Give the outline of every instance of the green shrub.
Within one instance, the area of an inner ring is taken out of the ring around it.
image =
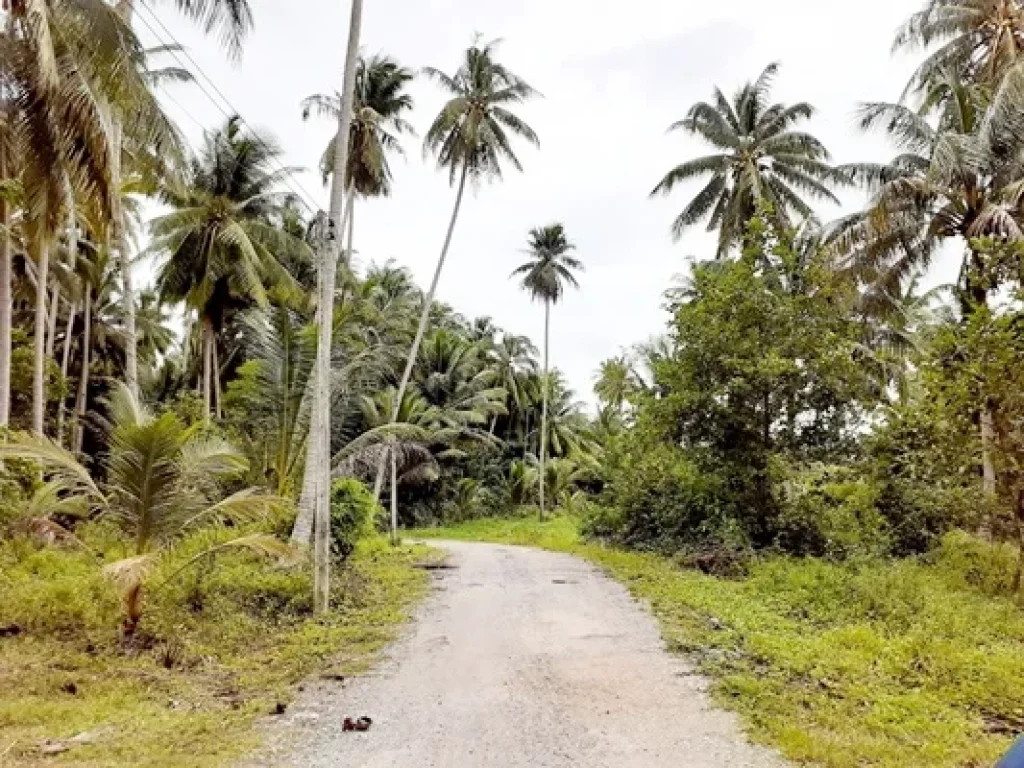
[[[628,449],[613,466],[601,500],[603,506],[587,517],[585,533],[614,539],[628,545],[697,551],[722,547],[744,547],[748,544],[744,533],[731,523],[735,516],[733,507],[727,499],[725,485],[720,478],[702,471],[681,449],[666,444],[656,444],[642,450]]]
[[[334,557],[341,560],[347,559],[354,550],[356,542],[371,531],[375,516],[383,511],[373,498],[372,494],[361,481],[353,478],[341,478],[333,481],[331,497],[331,552]]]
[[[27,633],[86,634],[97,631],[113,633],[116,629],[121,609],[117,590],[111,580],[103,576],[99,562],[89,552],[56,548],[41,548],[26,539],[17,538],[0,545],[0,626],[15,625]]]
[[[773,484],[777,489],[780,513],[775,522],[778,546],[787,553],[830,558],[840,560],[855,556],[884,554],[889,548],[888,524],[877,507],[878,491],[871,482],[856,475],[847,468],[820,465],[795,469],[779,464],[774,473]]]

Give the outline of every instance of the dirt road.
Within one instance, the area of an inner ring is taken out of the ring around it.
[[[705,681],[664,651],[653,618],[621,587],[584,562],[566,555],[498,545],[446,542],[440,545],[451,553],[453,569],[440,571],[436,594],[426,602],[407,638],[394,648],[389,661],[367,678],[308,691],[275,730],[292,734],[280,742],[262,765],[313,768],[456,768],[475,766],[501,768],[646,768],[775,767],[783,763],[771,753],[746,743],[733,717],[712,708],[703,692]],[[367,733],[344,733],[340,726],[345,715],[365,715],[374,720]]]

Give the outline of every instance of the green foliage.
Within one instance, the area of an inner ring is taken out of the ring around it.
[[[413,566],[433,556],[422,547],[394,547],[373,538],[362,540],[340,572],[331,613],[315,620],[311,613],[312,576],[307,568],[271,569],[248,552],[226,551],[217,556],[216,568],[196,569],[153,592],[145,640],[127,653],[118,636],[116,623],[121,609],[118,593],[90,554],[80,550],[41,548],[23,538],[0,543],[0,626],[19,626],[21,633],[0,643],[0,742],[15,765],[37,765],[41,759],[36,746],[47,739],[62,740],[86,731],[109,729],[93,744],[76,747],[59,758],[64,765],[87,766],[129,764],[143,768],[212,768],[233,764],[257,744],[255,723],[279,702],[289,703],[299,682],[319,670],[348,676],[365,673],[429,587],[426,572]],[[115,528],[90,525],[79,532],[101,563],[118,559],[128,546]],[[208,542],[199,536],[185,540],[155,575],[158,583]]]
[[[794,507],[785,510],[774,466],[847,458],[854,454],[857,431],[876,391],[865,370],[855,359],[857,328],[845,312],[856,299],[850,285],[830,271],[828,256],[814,238],[798,237],[772,228],[767,212],[749,222],[744,253],[738,260],[697,263],[687,284],[669,294],[672,317],[672,352],[655,363],[653,388],[637,399],[635,426],[607,452],[605,503],[616,511],[601,515],[601,532],[632,544],[687,549],[784,545],[803,551],[846,550],[850,542],[810,543],[808,523],[797,520],[814,513]],[[848,539],[853,521],[831,523],[836,535]],[[838,516],[856,515],[850,509]]]
[[[333,482],[331,492],[331,553],[334,558],[344,561],[352,554],[358,541],[372,531],[375,519],[384,512],[375,501],[372,494],[361,481],[353,478],[339,478]]]
[[[611,452],[608,458],[610,479],[602,499],[602,504],[587,521],[589,534],[613,538],[629,545],[665,549],[681,547],[694,550],[716,547],[720,545],[744,546],[747,542],[743,533],[730,523],[737,516],[729,501],[725,484],[716,476],[703,471],[683,449],[659,443],[643,447],[627,440]]]
[[[814,466],[801,470],[780,466],[772,483],[780,492],[776,545],[785,552],[841,560],[853,557],[880,555],[890,550],[887,522],[878,508],[878,489],[870,482],[847,468],[824,466]]]

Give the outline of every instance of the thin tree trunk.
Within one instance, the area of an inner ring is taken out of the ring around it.
[[[390,422],[392,424],[396,423],[400,409],[425,332],[438,284],[449,249],[457,219],[461,206],[468,175],[468,166],[464,164],[461,174],[454,206],[444,242],[428,293],[424,302],[416,335],[412,345],[398,390]],[[375,500],[379,500],[385,466],[383,456],[379,463],[374,491]]]
[[[40,436],[44,435],[46,399],[45,374],[45,339],[47,323],[47,289],[49,262],[49,241],[43,236],[38,245],[38,256],[34,334],[33,401],[33,413],[32,428],[34,433]]]
[[[329,540],[331,398],[330,373],[332,349],[333,303],[339,246],[343,230],[338,225],[343,212],[349,150],[349,137],[352,119],[354,87],[363,5],[363,0],[353,0],[343,82],[328,219],[328,237],[319,244],[324,257],[321,263],[322,277],[322,292],[316,363],[316,394],[313,406],[319,410],[318,433],[309,442],[306,472],[314,472],[315,486],[314,607],[321,614],[329,609],[330,583]]]
[[[48,325],[46,341],[46,349],[45,354],[48,359],[53,359],[54,355],[59,308],[60,294],[59,286],[55,284],[52,289],[51,296],[50,305],[48,313]]]
[[[7,202],[0,196],[0,427],[8,426],[10,417],[12,338],[12,300],[11,291],[12,273],[11,242],[9,229],[10,223],[10,212]],[[6,178],[6,155],[0,147],[0,179]]]
[[[980,427],[982,447],[983,488],[986,495],[992,496],[996,495],[996,472],[991,448],[995,435],[993,414],[989,403],[984,403],[980,415]]]
[[[212,371],[213,385],[213,391],[215,403],[215,414],[218,421],[222,419],[222,399],[219,355],[216,335],[212,333],[211,342]]]
[[[302,489],[298,509],[291,536],[292,544],[309,545],[313,537],[315,510],[316,488],[314,475],[309,470],[313,450],[319,457],[318,444],[307,444],[307,465],[303,475]],[[342,220],[342,228],[348,225],[350,251],[353,235],[352,218],[354,214],[354,195],[350,184],[349,189],[349,199]],[[316,389],[314,385],[313,404],[311,410],[309,432],[310,439],[320,433],[319,418],[321,409],[316,406]],[[317,295],[322,296],[322,265],[318,265],[318,278]],[[320,307],[318,306],[314,322],[319,323]],[[325,251],[320,249],[319,257],[323,258]]]
[[[1015,516],[1016,518],[1018,538],[1018,557],[1016,570],[1013,583],[1013,590],[1016,594],[1021,588],[1022,576],[1024,576],[1024,488],[1018,488],[1016,492]]]
[[[66,382],[68,375],[72,335],[76,313],[76,302],[71,302],[68,308],[68,312],[61,366],[62,378]],[[66,397],[62,397],[58,408],[57,431],[57,441],[59,445],[63,445],[66,414]]]
[[[67,187],[67,197],[69,213],[68,238],[68,264],[73,273],[76,267],[78,251],[78,228],[73,193],[69,183]],[[68,312],[61,369],[63,382],[67,381],[69,368],[71,344],[77,307],[77,302],[69,300]],[[58,410],[57,437],[58,444],[63,446],[66,415],[67,396],[61,398]]]
[[[542,416],[540,442],[540,458],[539,507],[538,520],[543,522],[545,511],[545,502],[547,434],[548,405],[549,383],[548,379],[549,363],[550,301],[546,299],[545,304],[544,351],[542,388]]]
[[[397,527],[398,521],[398,500],[397,465],[396,451],[393,447],[390,451],[391,463],[391,543],[396,546],[399,542]]]
[[[137,397],[139,393],[138,380],[136,311],[131,268],[131,260],[127,240],[124,213],[121,201],[123,122],[117,108],[110,106],[110,131],[111,171],[113,194],[111,217],[112,226],[111,239],[119,255],[122,274],[122,297],[125,319],[126,347],[126,383],[130,391]],[[133,24],[134,0],[120,0],[115,5],[115,10],[129,28]]]
[[[203,318],[203,344],[202,356],[203,360],[203,385],[204,414],[206,421],[210,420],[212,411],[211,392],[212,343],[213,333],[212,324],[208,318]]]
[[[84,439],[84,421],[87,405],[91,360],[91,343],[92,293],[91,286],[86,285],[83,299],[84,309],[84,325],[82,339],[82,365],[75,408],[75,423],[73,439],[73,449],[75,453],[81,453]]]

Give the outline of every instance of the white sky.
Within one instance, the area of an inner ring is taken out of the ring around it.
[[[504,39],[500,58],[546,97],[524,106],[519,113],[540,134],[541,150],[520,146],[523,175],[510,169],[503,182],[484,186],[466,197],[438,296],[468,316],[489,315],[505,329],[541,340],[543,314],[507,276],[521,261],[528,229],[561,220],[587,266],[580,291],[569,295],[552,316],[552,357],[582,398],[590,400],[594,373],[602,359],[665,329],[662,295],[674,276],[686,270],[688,256],[710,256],[712,239],[698,227],[677,244],[670,241],[669,223],[699,186],[681,188],[668,199],[648,200],[649,191],[672,165],[707,152],[698,143],[664,130],[716,84],[729,94],[775,59],[783,64],[774,95],[781,101],[808,100],[820,110],[808,127],[828,145],[836,162],[887,158],[892,154],[883,140],[859,133],[852,115],[858,101],[897,99],[915,62],[889,55],[893,30],[920,5],[919,0],[733,0],[729,3],[669,0],[512,0],[365,0],[362,51],[388,53],[412,69],[428,65],[452,72],[475,32]],[[271,132],[285,148],[285,163],[308,168],[298,183],[326,208],[316,164],[333,128],[327,121],[302,122],[299,103],[307,94],[339,88],[348,24],[348,0],[252,0],[257,25],[240,62],[230,63],[217,45],[176,15],[172,3],[151,0],[156,12],[248,123]],[[394,259],[411,268],[422,286],[429,282],[455,197],[447,176],[421,155],[419,139],[409,138],[406,158],[393,161],[394,193],[390,199],[359,204],[356,215],[357,261]],[[175,86],[166,106],[192,141],[224,117],[196,87]],[[421,137],[442,103],[442,94],[422,78],[411,87],[417,105],[410,118]],[[153,42],[143,8],[136,26],[146,43]],[[935,280],[955,277],[955,265],[939,264]],[[821,218],[834,219],[841,210],[823,207]],[[849,195],[848,207],[860,205],[862,195]]]

